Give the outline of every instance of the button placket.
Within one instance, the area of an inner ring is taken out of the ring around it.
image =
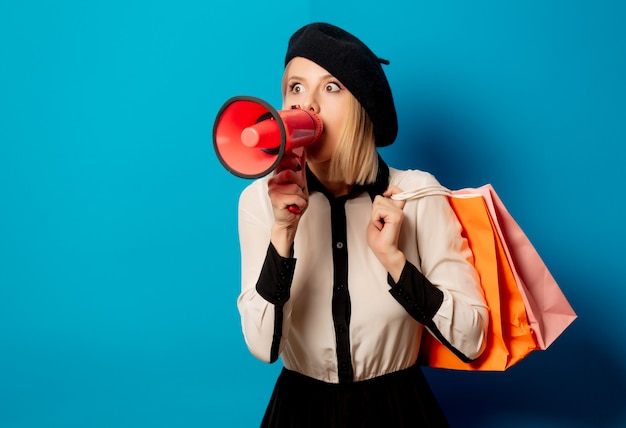
[[[351,307],[348,282],[347,229],[345,207],[345,199],[341,198],[331,201],[332,248],[333,258],[333,288],[332,309],[336,343],[337,360],[339,373],[339,383],[353,382],[353,373],[349,332]]]

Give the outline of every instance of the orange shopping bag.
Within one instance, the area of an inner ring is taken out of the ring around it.
[[[518,362],[538,347],[536,340],[527,317],[525,304],[515,279],[515,275],[507,258],[506,253],[484,199],[481,195],[464,195],[459,197],[451,196],[449,200],[463,228],[463,232],[474,254],[474,265],[479,274],[489,310],[489,324],[486,349],[478,359],[470,363],[463,362],[430,334],[424,334],[421,342],[420,359],[422,364],[431,367],[466,370],[501,371],[505,370]]]

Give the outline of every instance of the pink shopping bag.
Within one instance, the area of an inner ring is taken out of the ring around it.
[[[490,183],[477,188],[471,188],[452,191],[452,195],[457,196],[480,194],[484,199],[494,221],[494,225],[504,245],[506,254],[525,303],[528,318],[537,340],[539,348],[543,350],[547,349],[577,317],[575,312],[537,251],[521,228],[508,211]]]

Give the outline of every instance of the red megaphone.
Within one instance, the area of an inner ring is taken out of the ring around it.
[[[237,96],[228,100],[218,112],[213,131],[214,150],[223,166],[234,175],[244,178],[258,178],[267,175],[277,167],[286,153],[311,144],[318,140],[323,130],[323,123],[315,113],[295,107],[289,110],[276,110],[266,102],[258,98],[247,96]]]

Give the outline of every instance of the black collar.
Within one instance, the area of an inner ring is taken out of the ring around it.
[[[379,155],[378,158],[378,171],[376,180],[373,184],[359,185],[353,185],[350,193],[340,198],[350,199],[355,197],[364,192],[368,192],[372,201],[376,195],[381,195],[388,188],[389,178],[389,168]],[[306,169],[306,175],[308,188],[310,193],[317,191],[324,194],[330,201],[336,198],[327,190],[307,166]]]

